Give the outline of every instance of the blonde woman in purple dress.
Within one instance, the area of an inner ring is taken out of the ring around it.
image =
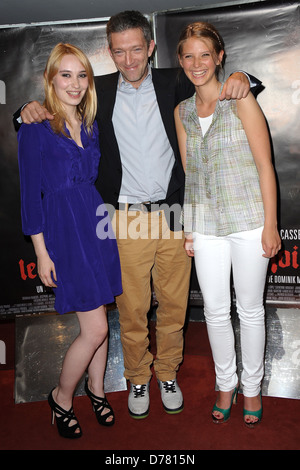
[[[37,259],[38,273],[45,286],[52,287],[55,294],[55,307],[58,313],[76,312],[81,331],[66,353],[58,385],[50,393],[48,399],[60,435],[69,438],[79,438],[83,432],[73,410],[73,398],[76,387],[84,372],[88,371],[85,389],[92,402],[99,424],[112,425],[114,421],[114,413],[104,394],[104,375],[107,357],[108,331],[106,304],[114,302],[114,297],[122,292],[119,258],[115,239],[107,237],[97,238],[96,227],[100,220],[96,215],[97,208],[104,203],[94,184],[97,177],[100,154],[96,118],[97,102],[92,67],[84,53],[73,45],[60,43],[54,47],[48,59],[44,74],[45,100],[44,105],[54,116],[54,120],[30,125],[23,124],[18,132],[22,225],[24,234],[31,236]]]

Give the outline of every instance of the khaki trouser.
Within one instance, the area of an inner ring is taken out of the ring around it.
[[[168,227],[164,211],[145,212],[137,211],[117,210],[112,223],[116,232],[120,258],[122,275],[123,293],[116,299],[119,312],[121,337],[124,359],[125,377],[134,384],[140,384],[147,383],[151,377],[150,367],[154,362],[154,368],[157,378],[163,381],[176,379],[176,374],[183,357],[183,328],[185,321],[189,288],[191,261],[183,248],[183,232],[171,232]],[[151,274],[158,305],[156,316],[156,338],[157,352],[155,360],[149,350],[148,314],[151,303]]]

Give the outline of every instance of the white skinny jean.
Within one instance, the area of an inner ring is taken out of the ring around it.
[[[241,345],[243,370],[241,376],[244,396],[253,397],[259,394],[264,371],[265,325],[265,315],[263,299],[267,270],[269,260],[263,257],[261,238],[263,227],[245,232],[236,233],[221,237],[208,236],[193,232],[195,266],[199,284],[203,297],[206,323],[215,366],[217,387],[222,391],[231,391],[238,383],[236,360],[235,344],[230,312],[231,308],[231,294],[230,285],[232,268],[233,280],[236,296],[236,307],[240,322]]]

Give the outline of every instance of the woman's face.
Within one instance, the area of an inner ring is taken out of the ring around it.
[[[57,96],[64,108],[75,107],[80,103],[86,92],[89,84],[87,73],[84,67],[77,57],[71,54],[63,56],[57,73],[53,78],[53,85]]]
[[[213,48],[212,43],[210,39],[201,39],[193,37],[189,38],[183,43],[181,53],[179,60],[182,67],[187,76],[195,86],[204,85],[214,77],[215,77],[216,66],[220,64],[223,57],[224,51],[221,51],[218,56]]]

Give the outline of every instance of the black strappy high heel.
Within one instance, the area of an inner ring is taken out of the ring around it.
[[[99,397],[95,395],[89,390],[88,385],[88,379],[86,379],[85,384],[85,391],[88,397],[90,398],[98,423],[104,426],[111,426],[114,424],[115,420],[114,413],[112,408],[105,397]],[[113,417],[110,421],[106,421],[109,417]],[[105,413],[103,413],[104,409],[110,410]]]
[[[57,428],[60,435],[65,438],[74,439],[80,438],[82,436],[82,432],[80,426],[76,417],[73,410],[73,406],[68,412],[61,407],[54,401],[52,393],[54,389],[50,393],[48,397],[48,402],[51,408],[52,412],[52,424],[54,424],[54,419],[56,419]],[[71,426],[69,425],[72,420],[77,422]]]

